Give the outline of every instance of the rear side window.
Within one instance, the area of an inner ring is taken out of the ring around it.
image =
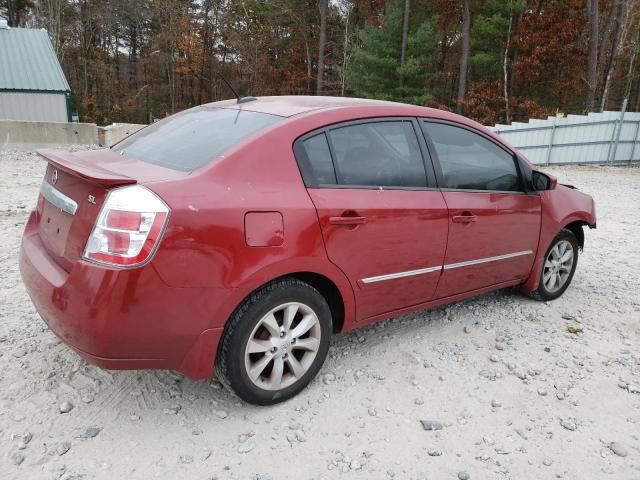
[[[513,156],[489,140],[480,135],[463,128],[439,123],[423,122],[423,127],[432,141],[435,148],[442,173],[441,188],[473,190],[506,191],[520,191],[520,185],[518,173]]]
[[[406,187],[426,187],[426,174],[421,152],[412,123],[408,121],[385,121],[357,124],[331,129],[329,134],[334,151],[334,161],[337,180],[339,185]]]
[[[313,178],[317,184],[336,184],[336,178],[334,170],[330,151],[325,133],[321,133],[303,141],[304,148]]]
[[[381,121],[361,123],[332,127],[320,133],[296,142],[294,150],[307,186],[329,186],[334,185],[358,187],[427,187],[427,179],[422,154],[412,122],[403,120]]]
[[[204,106],[184,111],[141,130],[114,146],[114,150],[125,156],[176,170],[191,171],[202,167],[248,137],[280,121],[283,117],[249,111]]]

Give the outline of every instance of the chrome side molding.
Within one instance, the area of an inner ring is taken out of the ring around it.
[[[413,270],[400,272],[377,276],[364,278],[363,277],[362,282],[366,284],[378,282],[388,280],[406,277],[424,274],[442,270],[442,266],[437,266],[435,267],[431,267]]]
[[[496,256],[466,261],[457,263],[449,264],[445,264],[443,268],[446,270],[451,269],[458,268],[491,262],[513,258],[515,257],[533,254],[532,250],[523,251],[517,252]]]
[[[54,206],[67,213],[73,215],[77,212],[78,204],[74,200],[56,189],[50,184],[44,181],[41,186],[40,192],[45,199]]]
[[[520,256],[529,255],[533,254],[532,250],[528,250],[496,256],[477,259],[456,263],[444,265],[400,272],[364,278],[361,281],[366,284],[418,275],[430,273],[438,271],[458,268],[508,259]]]

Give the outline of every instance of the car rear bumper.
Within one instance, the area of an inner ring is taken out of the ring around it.
[[[170,369],[179,371],[193,378],[209,378],[212,374],[218,343],[226,317],[216,319],[217,315],[229,315],[223,305],[230,305],[237,293],[231,289],[170,287],[163,282],[151,264],[136,269],[116,270],[81,261],[77,261],[70,272],[65,271],[47,253],[42,243],[32,214],[27,223],[22,241],[20,256],[20,271],[28,293],[41,317],[55,334],[88,362],[107,369]]]

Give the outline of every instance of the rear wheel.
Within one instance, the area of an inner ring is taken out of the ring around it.
[[[570,284],[574,275],[578,259],[578,244],[574,233],[564,228],[554,239],[546,253],[536,296],[542,300],[552,300],[561,296]]]
[[[219,350],[216,365],[217,374],[222,383],[247,402],[262,405],[274,404],[292,397],[305,388],[321,368],[328,350],[332,329],[330,309],[325,299],[315,288],[299,280],[286,278],[271,283],[256,291],[238,307],[225,329]]]

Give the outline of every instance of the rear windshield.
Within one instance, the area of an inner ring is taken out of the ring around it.
[[[184,111],[152,125],[132,135],[113,147],[113,150],[123,155],[157,165],[183,171],[193,171],[205,165],[249,136],[266,128],[281,120],[283,117],[249,111],[204,106]]]

